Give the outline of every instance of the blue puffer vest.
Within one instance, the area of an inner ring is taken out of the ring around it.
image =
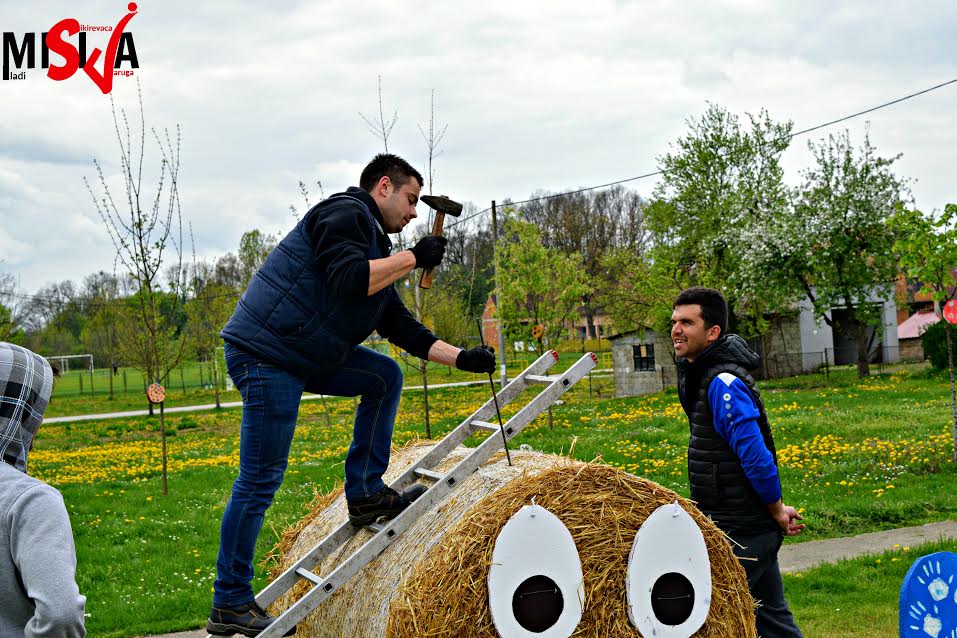
[[[336,207],[345,206],[356,209],[356,213],[368,222],[372,239],[367,256],[370,260],[385,257],[376,240],[376,222],[370,210],[360,199],[347,195],[335,195],[318,204],[284,237],[255,274],[238,303],[234,313],[220,334],[224,340],[270,363],[304,377],[323,372],[341,365],[358,345],[372,333],[379,321],[388,300],[388,287],[358,302],[342,300],[331,293],[326,283],[325,276],[316,263],[314,251],[304,225],[310,215],[321,214]]]

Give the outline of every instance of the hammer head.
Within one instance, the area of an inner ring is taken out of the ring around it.
[[[454,201],[445,196],[422,195],[419,200],[438,212],[457,217],[461,215],[463,208],[462,204]]]

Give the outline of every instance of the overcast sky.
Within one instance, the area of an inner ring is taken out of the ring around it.
[[[957,2],[712,2],[550,1],[429,2],[143,1],[126,31],[133,32],[148,127],[182,127],[181,195],[184,219],[192,224],[198,257],[213,257],[236,249],[243,231],[286,232],[295,224],[288,205],[303,206],[297,182],[321,180],[327,195],[355,184],[362,166],[383,147],[358,115],[378,116],[377,77],[381,74],[386,115],[399,114],[388,147],[425,171],[426,147],[418,127],[428,123],[430,91],[435,90],[436,122],[449,125],[436,164],[435,192],[485,208],[491,200],[524,199],[539,188],[553,191],[590,186],[655,171],[657,158],[712,101],[740,115],[766,108],[775,120],[793,120],[796,131],[957,78]],[[113,267],[113,247],[82,182],[95,177],[94,158],[113,176],[120,167],[108,100],[82,72],[60,83],[35,68],[25,80],[0,82],[0,271],[17,274],[25,291]],[[929,211],[957,201],[957,84],[953,85],[838,126],[796,139],[784,157],[787,182],[794,184],[809,160],[806,141],[846,127],[859,143],[869,121],[872,140],[883,155],[903,154],[896,172],[911,179],[917,206]],[[62,18],[72,17],[84,24],[115,25],[126,13],[126,2],[0,0],[0,30],[17,34],[45,31]],[[136,114],[136,79],[116,77],[112,94],[118,106]],[[154,146],[147,147],[146,172],[154,175],[159,162]],[[656,183],[650,178],[630,185],[648,196]],[[107,34],[89,34],[90,46],[106,49]]]

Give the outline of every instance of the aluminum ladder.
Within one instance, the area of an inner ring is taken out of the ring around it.
[[[328,535],[306,555],[268,585],[256,598],[256,602],[265,609],[301,581],[312,583],[312,587],[260,634],[260,638],[279,638],[309,614],[384,550],[422,515],[442,500],[495,453],[503,448],[503,438],[497,425],[494,400],[490,399],[451,431],[430,451],[392,483],[391,487],[399,492],[421,478],[431,483],[425,492],[394,519],[364,526],[375,533],[327,576],[320,576],[311,571],[356,534],[358,529],[347,521]],[[596,366],[598,359],[594,353],[586,353],[564,373],[548,376],[547,370],[558,361],[558,352],[548,351],[505,386],[498,395],[499,406],[504,407],[532,385],[545,385],[544,389],[502,425],[507,441],[514,437]],[[435,468],[457,447],[477,431],[491,434],[447,473],[436,472]]]

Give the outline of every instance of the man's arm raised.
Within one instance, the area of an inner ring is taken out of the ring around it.
[[[444,255],[447,239],[443,237],[427,236],[418,241],[414,247],[408,250],[397,253],[388,257],[369,261],[369,280],[368,295],[370,296],[390,285],[407,274],[415,268],[433,268],[439,265]]]
[[[406,250],[384,258],[369,261],[369,280],[368,295],[370,296],[385,288],[406,275],[416,267],[416,259],[412,251]]]

